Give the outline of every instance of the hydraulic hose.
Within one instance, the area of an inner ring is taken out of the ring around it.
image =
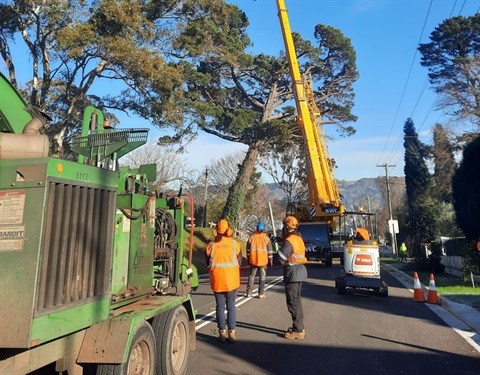
[[[190,216],[193,222],[194,216],[194,202],[193,198],[190,194],[186,193],[182,193],[180,194],[171,194],[166,196],[170,198],[182,196],[188,197],[188,198],[190,202]],[[190,228],[190,232],[189,251],[189,263],[188,265],[190,269],[192,266],[193,247],[194,227],[193,223],[192,221]]]

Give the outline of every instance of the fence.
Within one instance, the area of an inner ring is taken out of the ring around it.
[[[246,241],[247,239],[248,241],[248,234],[244,232],[237,229],[235,229],[234,232],[234,236],[237,237],[238,237]],[[209,222],[209,227],[212,229],[216,228],[217,223],[213,222]]]

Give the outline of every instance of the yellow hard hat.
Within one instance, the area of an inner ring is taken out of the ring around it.
[[[288,232],[290,232],[298,228],[298,220],[293,216],[288,216],[284,219],[283,224],[284,226]]]

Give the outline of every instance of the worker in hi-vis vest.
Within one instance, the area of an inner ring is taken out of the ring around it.
[[[213,241],[208,243],[205,251],[206,259],[206,263],[210,271],[210,284],[215,296],[216,304],[216,318],[219,331],[218,341],[222,342],[229,341],[233,343],[236,339],[235,331],[236,325],[236,309],[235,302],[238,289],[240,285],[240,269],[242,258],[240,244],[232,237],[233,233],[226,219],[221,219],[213,231],[215,237]],[[227,320],[225,320],[225,308],[227,311]],[[227,334],[227,325],[228,327],[228,337]]]
[[[273,256],[272,245],[269,236],[264,232],[265,226],[263,223],[258,223],[256,230],[249,238],[246,245],[248,262],[250,267],[250,272],[247,284],[245,297],[252,297],[252,291],[257,271],[259,271],[259,282],[258,295],[260,299],[265,298],[265,286],[266,272],[267,264],[270,268],[273,264]]]
[[[405,243],[403,242],[402,242],[399,248],[399,256],[403,258],[407,257],[407,247]]]
[[[305,335],[304,320],[304,314],[301,296],[302,283],[308,279],[307,270],[304,264],[308,261],[305,255],[305,245],[302,237],[298,229],[298,220],[292,216],[287,216],[283,222],[283,244],[278,253],[278,258],[284,269],[284,279],[287,307],[293,322],[292,326],[288,328],[283,337],[289,339],[304,339]]]

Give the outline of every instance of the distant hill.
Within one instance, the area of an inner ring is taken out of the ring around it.
[[[369,202],[371,211],[375,211],[381,203],[382,199],[382,196],[378,186],[376,178],[364,178],[357,181],[347,181],[341,180],[337,181],[339,191],[342,196],[342,200],[348,211],[349,210],[356,210],[359,205],[363,205],[365,211],[368,211],[368,206]]]
[[[342,197],[342,201],[347,209],[348,210],[356,210],[359,205],[363,205],[365,211],[368,211],[368,201],[370,201],[371,212],[378,208],[382,200],[382,196],[378,187],[376,178],[363,178],[357,181],[352,181],[338,180],[337,182],[340,193]],[[271,190],[273,195],[280,199],[286,195],[273,183],[268,183],[267,186]]]

